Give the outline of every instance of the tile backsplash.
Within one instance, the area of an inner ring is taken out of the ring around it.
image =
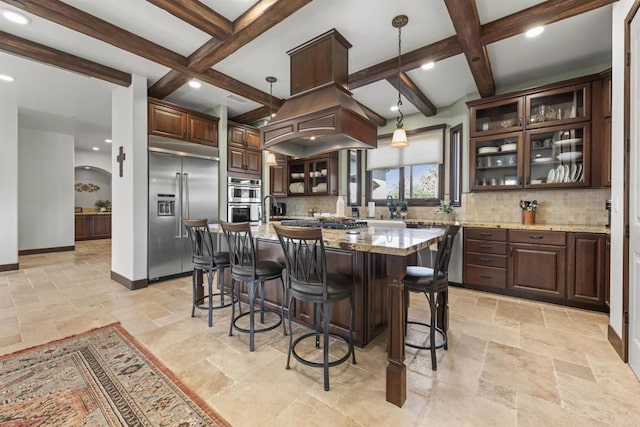
[[[520,200],[537,200],[539,204],[536,214],[536,224],[574,224],[600,226],[607,224],[607,212],[605,208],[605,203],[610,197],[610,188],[603,189],[573,189],[550,191],[511,191],[467,193],[462,195],[462,206],[455,209],[455,217],[462,221],[483,221],[513,223],[521,223],[521,210],[519,206]],[[287,214],[292,215],[306,215],[308,209],[315,207],[317,212],[335,213],[337,196],[313,197],[298,197],[283,199],[287,205]],[[435,212],[435,207],[414,207],[410,206],[408,212],[408,219],[436,220],[443,218]],[[376,218],[389,217],[389,210],[384,206],[376,206]],[[360,207],[360,217],[365,218],[367,214],[366,204]],[[350,215],[350,209],[347,205],[345,209],[346,216]]]

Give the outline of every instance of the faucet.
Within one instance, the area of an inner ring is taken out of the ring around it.
[[[387,198],[387,207],[389,208],[390,214],[390,219],[395,219],[398,215],[396,210],[397,206],[393,199],[391,195],[390,194]]]
[[[263,198],[262,205],[262,213],[260,219],[261,223],[266,223],[267,221],[266,202],[268,198],[274,199],[273,200],[273,205],[275,205],[278,203],[276,198],[272,195],[267,195]]]

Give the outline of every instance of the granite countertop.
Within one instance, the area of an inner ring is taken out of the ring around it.
[[[354,230],[360,234],[348,234],[348,230],[341,230],[323,229],[324,242],[326,247],[347,250],[395,255],[408,255],[425,248],[442,238],[443,228],[423,229],[367,227]],[[278,241],[277,235],[271,223],[252,227],[254,237],[265,240]],[[217,225],[211,225],[212,230],[218,230]]]

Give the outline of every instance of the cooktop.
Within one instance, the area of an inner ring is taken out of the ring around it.
[[[367,227],[368,225],[366,221],[357,221],[353,220],[339,221],[323,221],[301,220],[284,220],[280,222],[280,224],[286,226],[321,228],[330,229],[347,230]]]

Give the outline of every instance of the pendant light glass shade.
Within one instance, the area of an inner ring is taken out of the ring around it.
[[[390,146],[396,148],[400,148],[405,147],[409,145],[407,137],[405,130],[401,127],[400,127],[394,130]]]
[[[274,153],[267,150],[266,165],[267,166],[271,167],[272,166],[276,166],[277,164],[276,158]]]

